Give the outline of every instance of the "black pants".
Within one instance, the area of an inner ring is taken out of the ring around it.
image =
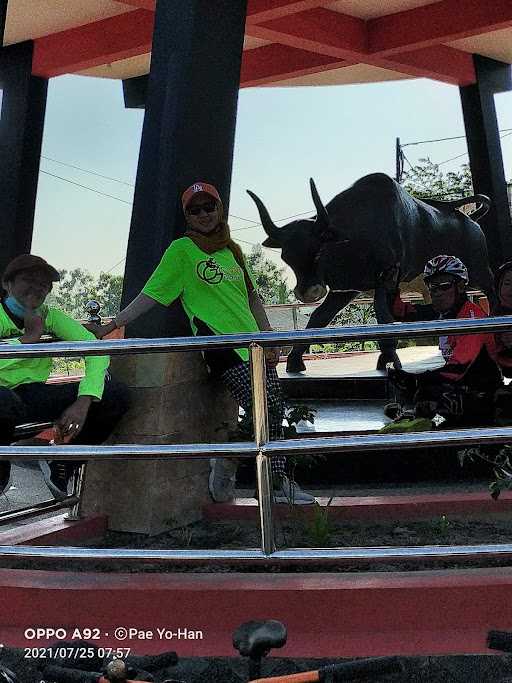
[[[221,379],[237,402],[245,411],[252,429],[252,394],[250,368],[249,362],[242,362],[226,370],[221,376]],[[285,411],[285,407],[278,375],[276,368],[266,368],[267,405],[269,422],[269,435],[271,439],[280,439],[283,435],[283,429],[282,425]],[[286,457],[277,455],[271,458],[271,468],[274,475],[281,476],[285,474],[286,466]]]
[[[59,384],[47,384],[37,383],[23,384],[13,390],[0,386],[0,445],[9,445],[13,441],[15,427],[20,424],[34,422],[48,422],[57,420],[65,409],[75,402],[78,396],[79,382]],[[105,382],[104,392],[101,401],[92,401],[83,429],[73,443],[95,445],[103,443],[108,437],[116,424],[129,407],[128,391],[125,385],[109,377]],[[0,462],[1,480],[8,479],[8,462]]]
[[[492,424],[494,415],[494,396],[497,386],[492,380],[487,386],[482,382],[480,386],[471,385],[463,381],[455,382],[449,382],[436,371],[430,371],[415,374],[399,371],[390,374],[390,380],[400,394],[401,401],[412,402],[416,417],[432,418],[436,413],[445,418],[447,427],[465,427]]]

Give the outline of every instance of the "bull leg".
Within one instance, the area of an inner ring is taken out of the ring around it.
[[[321,328],[326,326],[332,321],[336,314],[355,298],[358,292],[354,291],[346,291],[342,292],[330,292],[320,306],[315,309],[308,322],[306,329],[315,328]],[[305,371],[306,367],[301,356],[309,349],[309,345],[300,345],[294,346],[287,359],[287,371],[292,373]]]
[[[374,304],[376,317],[378,324],[385,324],[395,322],[389,304],[389,292],[384,286],[377,284],[375,289]],[[396,339],[389,339],[379,341],[379,346],[381,353],[377,362],[377,370],[385,370],[388,363],[392,363],[395,369],[401,369],[401,363],[396,352],[397,344]]]

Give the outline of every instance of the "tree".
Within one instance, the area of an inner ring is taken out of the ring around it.
[[[60,270],[61,280],[48,298],[48,304],[59,308],[71,316],[78,319],[85,318],[85,304],[93,298],[101,304],[101,315],[107,317],[112,316],[119,312],[123,280],[123,276],[115,276],[108,273],[101,273],[96,280],[89,272],[78,268],[71,271]]]
[[[474,194],[470,169],[468,164],[463,164],[458,172],[450,171],[446,174],[441,171],[438,164],[433,163],[429,158],[421,158],[417,164],[404,174],[402,185],[410,194],[419,198],[452,199],[459,198]]]
[[[375,312],[373,304],[350,303],[345,308],[340,311],[329,325],[329,327],[335,327],[354,326],[376,324]],[[343,351],[355,351],[374,350],[378,348],[376,342],[363,340],[362,341],[346,342],[337,342],[325,344],[316,344],[311,347],[312,353],[321,353]]]
[[[261,298],[265,304],[281,304],[288,303],[292,297],[292,293],[285,278],[285,269],[279,267],[273,262],[265,257],[261,246],[256,244],[249,255],[245,255],[248,267],[253,276],[256,288]]]
[[[108,273],[101,272],[95,285],[91,292],[91,298],[97,300],[101,306],[101,314],[105,317],[113,317],[119,312],[123,285],[123,276],[119,275],[112,275]]]

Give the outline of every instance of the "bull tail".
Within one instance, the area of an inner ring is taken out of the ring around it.
[[[477,208],[471,213],[467,214],[472,220],[477,221],[485,215],[486,215],[490,208],[491,204],[490,198],[485,195],[479,194],[457,200],[450,201],[450,203],[454,209],[462,207],[471,204],[477,204]]]

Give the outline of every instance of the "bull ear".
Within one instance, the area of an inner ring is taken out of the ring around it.
[[[246,191],[256,204],[259,214],[262,226],[269,237],[274,241],[278,242],[279,238],[279,228],[273,222],[265,206],[258,196],[249,190]],[[278,243],[276,246],[280,246]]]
[[[313,200],[315,207],[317,211],[316,226],[322,231],[327,229],[329,224],[329,217],[326,209],[321,200],[314,181],[311,177],[310,179],[310,187]]]
[[[269,237],[262,242],[262,246],[270,248],[281,248],[282,245],[276,240],[270,237]]]

